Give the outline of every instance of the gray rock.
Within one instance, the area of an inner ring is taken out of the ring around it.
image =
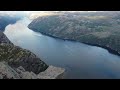
[[[60,76],[64,73],[64,69],[56,67],[50,66],[49,66],[36,56],[36,55],[29,51],[25,49],[23,49],[19,47],[12,44],[9,40],[4,34],[4,33],[0,31],[0,79],[55,79],[59,77],[57,76]]]
[[[25,69],[21,66],[16,69],[18,72],[22,72],[20,71],[25,72]]]
[[[12,68],[5,62],[0,62],[0,79],[62,79],[63,77],[62,76],[64,75],[65,69],[57,67],[51,66],[48,67],[45,71],[38,74],[36,74],[32,72],[25,71],[25,69],[21,66],[17,68]]]
[[[0,79],[15,79],[20,78],[18,73],[13,69],[5,62],[0,62]]]
[[[12,44],[10,41],[1,30],[0,33],[0,44],[3,43]]]
[[[20,66],[19,68],[15,69],[11,68],[6,62],[0,62],[0,79],[36,79],[37,77],[33,72],[29,72],[24,70],[24,68]]]
[[[17,68],[16,70],[17,74],[18,72],[20,77],[22,79],[37,79],[37,75],[32,72],[25,71],[25,69],[21,66]]]
[[[63,68],[56,67],[52,66],[49,66],[45,71],[38,74],[38,78],[41,79],[60,79],[64,78],[63,75],[64,77],[65,69]]]
[[[36,74],[32,72],[25,71],[23,67],[22,68],[21,66],[17,68],[17,72],[19,73],[20,78],[25,79],[63,79],[64,77],[63,78],[65,71],[65,69],[57,67],[51,66],[48,67],[45,71],[41,72],[38,74]]]
[[[31,52],[25,49],[20,48],[20,47],[9,44],[3,43],[1,44],[0,45],[0,61],[4,61],[8,62],[9,65],[13,68],[19,68],[17,67],[22,66],[25,70],[30,72],[31,71],[37,74],[47,69],[48,67],[49,66],[34,54]]]

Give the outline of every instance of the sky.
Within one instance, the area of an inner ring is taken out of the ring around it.
[[[40,13],[44,13],[55,12],[59,12],[61,11],[0,11],[0,13],[12,14],[16,14],[17,12],[17,14],[26,13],[27,14],[39,12]],[[80,12],[96,12],[98,11],[78,11]],[[79,12],[77,11],[67,11],[68,12]],[[66,12],[66,11],[62,11],[62,12]]]
[[[6,15],[4,14],[11,16],[19,15],[23,15],[27,16],[31,19],[33,19],[39,16],[44,16],[56,14],[59,12],[61,12],[59,11],[0,11],[0,15]],[[70,13],[77,12],[98,12],[96,11],[67,11],[68,12],[72,12]],[[67,12],[65,11],[61,11],[62,12]]]

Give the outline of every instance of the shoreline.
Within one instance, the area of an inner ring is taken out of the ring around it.
[[[82,42],[75,40],[69,39],[65,39],[55,36],[50,35],[43,32],[39,32],[35,31],[35,32],[40,33],[47,36],[58,39],[66,41],[64,40],[66,40],[74,42],[78,42],[88,45],[100,47],[107,50],[108,52],[115,55],[120,56],[120,53],[106,46],[98,45],[99,44],[94,44],[83,42]],[[34,31],[34,30],[28,27],[30,29]]]

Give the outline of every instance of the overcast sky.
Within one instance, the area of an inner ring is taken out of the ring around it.
[[[30,17],[32,16],[32,17],[36,15],[37,15],[41,16],[39,15],[43,16],[48,15],[52,15],[59,12],[67,12],[65,11],[0,11],[0,15],[5,15],[6,14],[10,16],[21,15],[26,15]],[[96,11],[66,11],[69,12],[98,12]]]
[[[53,12],[59,12],[61,11],[0,11],[0,13],[12,14],[21,13],[19,14],[23,13],[27,13],[27,14],[35,12],[43,13],[48,12],[46,13]],[[95,11],[67,11],[68,12],[97,12]],[[66,11],[62,11],[62,12],[66,12]]]

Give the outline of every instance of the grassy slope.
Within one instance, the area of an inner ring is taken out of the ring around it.
[[[94,44],[107,47],[120,53],[120,12],[116,13],[112,12],[105,13],[105,12],[103,13],[96,13],[92,14],[90,13],[83,15],[79,14],[79,13],[74,17],[75,14],[71,14],[58,16],[57,15],[53,16],[49,16],[42,18],[38,18],[34,20],[33,21],[28,27],[33,30],[39,32],[56,37],[64,39],[67,39],[74,40],[86,43]]]

